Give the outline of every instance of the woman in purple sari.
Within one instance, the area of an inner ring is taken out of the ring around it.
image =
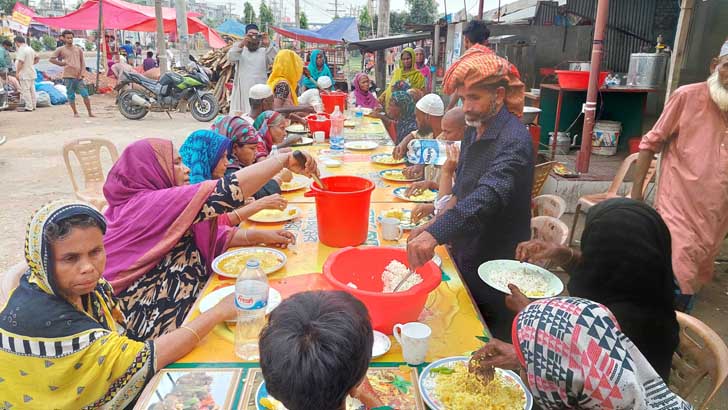
[[[104,278],[111,283],[127,318],[128,334],[137,341],[153,338],[180,327],[211,272],[211,263],[214,258],[231,247],[262,244],[285,246],[295,239],[291,232],[245,230],[217,224],[217,217],[242,206],[246,197],[255,192],[274,175],[284,168],[308,175],[316,171],[316,163],[308,155],[306,166],[302,168],[290,154],[284,154],[243,169],[217,180],[209,180],[193,185],[189,184],[189,169],[184,166],[171,141],[159,139],[144,139],[128,146],[110,172],[104,187],[104,194],[109,204],[106,214],[108,225],[104,240],[107,256],[107,263]]]
[[[420,47],[414,49],[415,55],[415,64],[416,68],[425,78],[425,94],[431,92],[432,88],[432,74],[430,65],[426,63],[426,56],[424,48]]]
[[[357,107],[368,108],[374,110],[381,110],[381,105],[378,100],[376,93],[371,88],[371,81],[368,75],[363,72],[359,72],[354,78],[352,85],[354,89],[351,94],[350,99],[350,103]]]

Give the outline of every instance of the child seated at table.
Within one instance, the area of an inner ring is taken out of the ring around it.
[[[370,363],[373,341],[372,327],[366,307],[350,294],[342,291],[310,291],[296,294],[282,302],[270,315],[269,321],[261,333],[259,342],[261,367],[267,390],[271,396],[283,403],[288,410],[344,410],[348,395],[360,400],[369,410],[382,405],[367,380],[366,373]]]

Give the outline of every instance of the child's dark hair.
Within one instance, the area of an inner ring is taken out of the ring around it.
[[[260,363],[268,392],[290,410],[339,410],[344,403],[349,391],[360,383],[365,376],[370,362],[373,342],[373,333],[367,309],[359,300],[344,291],[310,291],[297,294],[287,299],[271,313],[269,322],[262,331],[259,339]]]
[[[94,227],[99,228],[103,233],[105,229],[100,221],[86,214],[80,214],[66,218],[54,223],[47,223],[44,229],[44,235],[47,240],[52,243],[67,236],[73,228],[83,228]]]
[[[147,58],[152,58],[154,54],[152,51],[148,51],[147,54]]]

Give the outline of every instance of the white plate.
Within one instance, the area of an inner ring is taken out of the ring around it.
[[[307,134],[308,130],[303,125],[299,124],[294,124],[287,127],[286,130],[288,133],[299,134]]]
[[[203,313],[211,309],[219,303],[225,297],[235,292],[235,286],[232,285],[215,290],[201,299],[198,307],[200,312]],[[282,301],[282,296],[279,291],[269,286],[268,303],[266,310],[266,314],[270,314]],[[233,322],[237,321],[234,319],[226,322]]]
[[[388,170],[384,170],[379,172],[380,177],[385,180],[395,182],[404,183],[418,181],[418,178],[412,179],[408,179],[403,175],[403,170],[399,169],[392,169]],[[397,174],[401,175],[404,179],[398,179],[392,176]]]
[[[342,166],[342,162],[338,160],[332,159],[324,159],[320,161],[323,165],[329,168],[334,168]]]
[[[404,231],[408,231],[416,228],[428,222],[432,219],[431,216],[426,217],[421,220],[416,224],[411,224],[411,210],[406,209],[391,208],[393,209],[383,210],[378,219],[381,224],[381,219],[387,218],[392,216],[387,216],[388,211],[395,211],[400,210],[404,214],[403,217],[406,216],[405,221],[400,220],[400,225]],[[409,219],[410,222],[404,222]]]
[[[374,342],[372,348],[372,359],[382,356],[390,350],[391,346],[391,341],[388,336],[376,330],[373,331],[374,337]]]
[[[229,257],[241,254],[263,252],[269,253],[275,255],[281,262],[266,270],[264,267],[263,271],[268,275],[277,271],[283,267],[287,263],[287,258],[285,254],[279,250],[271,248],[261,247],[250,247],[248,248],[241,248],[225,252],[214,259],[212,265],[213,270],[220,276],[231,278],[237,278],[237,274],[232,274],[224,272],[220,267],[222,261]]]
[[[396,188],[393,192],[394,196],[398,198],[409,202],[422,203],[430,203],[435,201],[437,195],[437,191],[431,190],[430,191],[435,193],[435,197],[431,200],[423,200],[413,199],[404,195],[407,189],[407,187],[398,187],[400,188]]]
[[[371,141],[352,141],[344,143],[346,149],[363,151],[372,150],[376,149],[378,147],[378,143]]]
[[[295,191],[301,189],[307,188],[310,184],[311,180],[302,175],[294,175],[291,181],[287,183],[281,183],[280,187],[282,192],[288,192]]]
[[[276,223],[288,221],[297,218],[300,214],[300,209],[297,207],[289,205],[286,209],[282,211],[278,210],[263,210],[249,217],[248,220],[255,222],[262,223]],[[293,214],[288,212],[293,211]]]
[[[393,159],[391,154],[381,153],[383,154],[379,154],[373,155],[370,158],[372,162],[381,165],[393,166],[400,165],[405,163],[405,159],[403,159],[396,161]],[[395,162],[383,162],[382,159],[386,159],[387,158],[391,159]]]
[[[293,146],[302,146],[309,145],[313,144],[314,140],[313,138],[307,137],[301,137],[301,139],[297,142],[292,145]]]
[[[540,296],[525,295],[532,299],[537,299],[553,297],[559,295],[564,289],[563,282],[555,275],[549,271],[538,266],[513,260],[494,260],[481,264],[478,269],[478,275],[484,282],[495,289],[507,294],[511,294],[510,290],[506,287],[500,285],[494,280],[493,276],[504,272],[522,271],[526,269],[528,273],[541,276],[546,283],[547,287],[544,295]],[[522,292],[526,293],[522,288]]]
[[[446,410],[435,394],[436,383],[434,374],[431,370],[438,367],[452,367],[459,362],[468,362],[469,357],[461,356],[456,356],[435,361],[425,368],[420,375],[418,383],[421,395],[427,406],[432,410]],[[533,398],[530,392],[519,376],[513,371],[496,368],[498,373],[515,382],[519,385],[525,396],[524,410],[531,410],[533,405]]]

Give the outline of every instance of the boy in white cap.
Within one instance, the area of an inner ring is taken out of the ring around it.
[[[266,84],[255,84],[250,88],[249,95],[250,112],[242,115],[241,117],[252,124],[261,113],[273,109],[274,95],[272,89]]]
[[[655,206],[669,228],[672,239],[672,265],[682,293],[677,299],[677,309],[690,310],[694,294],[713,278],[715,271],[714,261],[728,232],[728,139],[728,40],[722,47],[718,56],[711,61],[710,74],[708,81],[679,87],[672,95],[657,123],[642,139],[634,183],[634,187],[642,187],[648,169],[655,153],[663,153],[660,168],[660,182],[655,199]],[[632,198],[642,200],[642,190],[633,187]]]
[[[441,124],[444,113],[444,104],[441,98],[436,94],[431,94],[424,95],[416,104],[415,115],[418,129],[407,136],[395,147],[392,154],[395,159],[401,159],[406,155],[408,143],[415,139],[433,139],[440,136],[442,132]],[[406,168],[403,172],[405,176],[411,179],[418,179],[425,176],[425,167],[421,165],[414,165]],[[435,179],[437,178],[434,167],[430,167],[429,177]]]

